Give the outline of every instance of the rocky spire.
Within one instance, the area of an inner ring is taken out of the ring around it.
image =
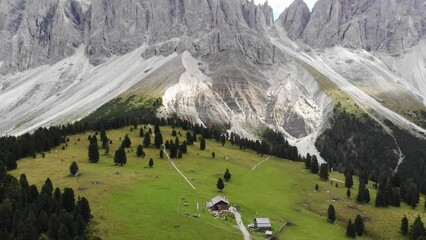
[[[308,24],[310,17],[310,12],[308,7],[306,3],[302,0],[295,0],[279,17],[278,22],[283,25],[287,32],[289,37],[292,39],[297,39],[302,36],[306,26]]]

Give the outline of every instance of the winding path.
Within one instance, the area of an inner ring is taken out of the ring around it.
[[[231,207],[230,206],[229,211],[234,214],[236,222],[237,222],[238,226],[244,237],[244,240],[252,240],[252,238],[250,234],[244,225],[241,218],[241,215],[237,209],[233,207]]]
[[[170,158],[168,153],[166,152],[168,151],[163,150],[163,151],[166,155],[168,159],[171,164],[177,171],[187,182],[194,190],[196,189],[193,185],[182,172],[178,169],[174,163]]]

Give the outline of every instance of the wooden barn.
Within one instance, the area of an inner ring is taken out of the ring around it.
[[[217,211],[219,212],[224,211],[228,211],[230,206],[229,202],[225,197],[221,196],[216,196],[216,197],[212,199],[206,203],[206,208],[210,211]]]

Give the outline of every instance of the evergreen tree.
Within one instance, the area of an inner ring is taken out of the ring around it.
[[[173,143],[171,143],[170,146],[170,158],[173,159],[177,158],[177,148],[175,144]]]
[[[144,132],[142,127],[141,127],[139,132],[139,136],[142,137],[144,137]]]
[[[364,223],[362,217],[358,214],[355,219],[354,223],[355,227],[355,230],[358,236],[362,236],[364,233]]]
[[[142,157],[144,154],[143,148],[142,145],[138,145],[137,148],[136,154],[138,157]]]
[[[193,138],[191,133],[189,132],[187,132],[186,135],[186,140],[188,145],[193,145]]]
[[[224,176],[225,181],[227,181],[227,182],[231,179],[231,175],[228,168],[227,168],[225,173]]]
[[[131,144],[131,141],[128,135],[126,134],[124,138],[123,143],[125,148],[130,148]]]
[[[163,159],[164,155],[163,149],[162,151],[161,149],[159,155],[160,159]]]
[[[308,153],[305,160],[305,168],[307,169],[311,169],[311,160],[312,162],[310,154]]]
[[[182,152],[180,151],[178,151],[177,158],[179,159],[183,157]]]
[[[365,189],[364,196],[364,202],[369,203],[371,198],[370,197],[369,189],[367,189],[369,188]]]
[[[71,175],[74,176],[78,173],[79,169],[79,168],[76,162],[74,161],[73,161],[70,166],[69,168],[70,172]]]
[[[79,215],[81,215],[84,221],[87,223],[89,222],[91,217],[92,217],[91,212],[90,206],[88,201],[85,197],[81,197],[83,198],[79,199],[77,203],[79,211]]]
[[[154,164],[154,162],[152,158],[150,158],[149,163],[149,167],[152,168]]]
[[[61,225],[58,232],[58,240],[71,240],[71,239],[68,228],[67,229],[66,225],[62,224]]]
[[[75,200],[74,193],[73,189],[69,188],[64,188],[64,190],[61,196],[60,202],[62,207],[63,208],[69,213],[70,213],[74,210],[75,204]]]
[[[351,238],[355,238],[356,236],[356,231],[355,226],[356,225],[352,224],[352,220],[350,219],[349,219],[346,229],[346,236]]]
[[[156,148],[160,148],[160,147],[163,143],[163,138],[161,132],[157,132],[156,134],[155,132],[154,144]]]
[[[187,143],[185,139],[182,144],[179,148],[180,151],[184,154],[188,153],[187,152]]]
[[[419,215],[415,220],[412,226],[411,227],[410,235],[412,240],[417,240],[419,237],[424,235],[425,231],[424,225]]]
[[[316,190],[314,191],[318,191],[319,190],[319,186],[320,185],[316,184],[314,189]]]
[[[120,147],[115,153],[114,159],[114,163],[117,165],[123,166],[124,165],[127,163],[127,158],[126,153],[123,147]]]
[[[351,194],[350,188],[348,188],[346,194],[347,198],[350,198]]]
[[[200,146],[200,150],[205,150],[206,147],[206,143],[204,138],[201,138]]]
[[[25,174],[24,173],[20,175],[20,177],[19,182],[23,191],[26,192],[29,188],[29,184]]]
[[[216,155],[215,152],[212,152],[211,156],[213,157],[211,158],[215,158]],[[425,205],[426,207],[426,204]]]
[[[217,184],[216,185],[218,190],[222,192],[225,186],[223,181],[222,178],[218,178]]]
[[[99,160],[99,151],[98,147],[97,142],[92,142],[92,140],[89,146],[88,154],[89,158],[89,161],[93,163],[97,163]],[[96,138],[96,136],[93,136],[92,139]]]
[[[322,165],[321,163],[320,172],[320,178],[323,180],[328,180],[329,176],[329,167],[327,163],[323,163]]]
[[[154,134],[159,133],[160,133],[160,128],[158,123],[157,122],[154,126]]]
[[[334,223],[336,219],[335,209],[333,205],[329,205],[328,212],[328,220],[332,223]]]
[[[404,235],[408,235],[409,227],[409,225],[408,220],[406,216],[404,216],[401,221],[401,225],[400,229],[402,234]]]
[[[146,148],[150,146],[151,142],[150,134],[147,132],[146,134],[145,132],[143,143],[144,147]]]
[[[364,181],[360,179],[359,188],[358,193],[356,199],[357,202],[362,203],[366,202],[366,188],[365,183]]]
[[[347,188],[351,188],[353,185],[353,175],[349,172],[351,171],[347,171],[347,173],[345,175],[345,187]]]
[[[175,137],[177,136],[177,134],[176,130],[173,129],[172,132],[172,136]]]
[[[319,168],[318,161],[315,155],[312,157],[311,168],[311,173],[316,174],[318,174],[319,170]]]
[[[105,144],[105,148],[104,146],[105,151],[105,155],[109,155],[110,151],[109,141],[108,140]]]

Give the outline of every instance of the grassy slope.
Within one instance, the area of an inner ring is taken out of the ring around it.
[[[206,212],[200,210],[201,218],[197,219],[186,215],[196,213],[195,202],[199,202],[201,208],[207,200],[217,195],[216,185],[217,177],[229,168],[232,175],[231,183],[227,183],[223,194],[234,204],[241,206],[244,224],[248,224],[254,216],[262,216],[274,219],[273,226],[276,230],[285,220],[293,225],[286,227],[280,236],[287,239],[343,239],[348,218],[354,218],[358,212],[371,219],[366,225],[369,239],[398,239],[402,237],[398,232],[400,220],[405,213],[410,217],[419,214],[424,217],[424,212],[412,210],[405,205],[400,208],[378,209],[370,205],[356,205],[353,200],[356,195],[356,189],[352,189],[352,199],[346,199],[346,188],[337,188],[329,182],[319,181],[318,177],[307,172],[301,163],[296,163],[281,159],[272,158],[253,170],[253,166],[265,159],[250,151],[242,151],[228,144],[224,147],[212,141],[207,141],[207,150],[199,152],[197,143],[189,148],[189,153],[175,162],[197,189],[192,189],[165,159],[158,159],[158,149],[146,149],[147,156],[143,159],[135,157],[135,152],[128,152],[128,164],[124,167],[114,167],[112,158],[101,154],[100,163],[90,164],[87,159],[87,134],[71,136],[66,150],[54,150],[46,155],[46,159],[25,159],[18,162],[18,169],[11,172],[15,176],[25,172],[30,182],[40,186],[48,176],[56,186],[77,188],[86,186],[86,190],[76,190],[76,195],[86,196],[91,204],[96,229],[99,235],[106,239],[243,239],[232,220],[226,221],[213,218]],[[142,139],[138,137],[138,131],[130,132],[128,128],[107,132],[109,138],[113,140],[111,151],[118,147],[120,137],[128,133],[135,148]],[[337,208],[338,224],[330,224],[325,220],[328,204],[332,204]],[[68,169],[71,161],[77,161],[82,174],[78,180],[68,176]],[[171,128],[162,128],[164,139],[170,139]],[[155,164],[153,169],[146,168],[148,161],[153,156]],[[178,200],[184,196],[189,204],[187,208]],[[311,191],[316,183],[321,187],[319,192]],[[331,177],[343,179],[342,175],[333,173]],[[372,202],[374,202],[375,190],[371,188]],[[216,159],[211,158],[211,151],[216,151]],[[262,234],[255,234],[255,239],[262,239]],[[97,185],[92,184],[92,180],[97,180],[101,183]],[[356,209],[349,208],[348,205],[355,205]],[[224,155],[230,159],[225,161]],[[332,198],[340,198],[335,202]]]

